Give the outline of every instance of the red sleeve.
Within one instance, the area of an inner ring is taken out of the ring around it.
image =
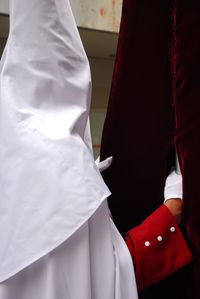
[[[173,216],[165,205],[162,205],[140,225],[130,230],[126,235],[125,240],[131,254],[135,268],[136,278],[138,290],[141,290],[165,278],[192,261],[192,256],[180,231]]]

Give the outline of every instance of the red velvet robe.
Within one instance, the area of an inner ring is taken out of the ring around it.
[[[160,299],[199,298],[200,288],[200,192],[198,178],[200,160],[199,156],[200,138],[200,78],[199,74],[200,64],[200,44],[199,40],[200,22],[200,1],[194,0],[154,0],[150,1],[138,0],[124,0],[118,48],[108,109],[102,140],[101,160],[113,155],[113,164],[104,174],[104,178],[112,193],[109,202],[110,208],[118,228],[124,234],[142,221],[163,202],[163,193],[165,180],[168,174],[168,163],[171,150],[175,143],[179,158],[183,177],[183,215],[182,228],[194,255],[194,263],[174,276],[140,294],[141,299],[147,298]]]

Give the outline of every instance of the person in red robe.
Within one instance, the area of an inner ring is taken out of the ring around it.
[[[194,261],[191,265],[159,284],[147,289],[139,295],[141,299],[151,298],[194,299],[199,298],[200,278],[200,229],[199,204],[200,190],[198,185],[199,147],[200,132],[199,127],[200,118],[199,91],[199,54],[200,46],[198,35],[200,24],[200,2],[183,0],[153,1],[124,0],[120,32],[112,85],[107,114],[103,133],[101,149],[101,161],[113,155],[113,162],[110,168],[104,172],[104,178],[112,193],[109,204],[115,222],[122,235],[143,221],[163,203],[163,191],[166,178],[175,162],[175,151],[177,152],[183,179],[183,208],[181,228],[193,255]]]
[[[188,264],[192,261],[192,256],[190,251],[178,226],[181,220],[182,204],[182,177],[178,170],[171,172],[167,178],[165,183],[164,196],[164,204],[155,211],[140,224],[126,233],[125,238],[126,244],[132,257],[135,273],[137,286],[137,290],[141,291],[154,284],[159,282]],[[114,158],[110,157],[101,162],[97,158],[96,163],[101,173],[102,172],[109,168]]]

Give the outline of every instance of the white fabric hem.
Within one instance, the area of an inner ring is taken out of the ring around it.
[[[4,276],[0,277],[0,283],[1,283],[15,275],[29,266],[43,257],[49,253],[54,250],[59,246],[70,238],[80,227],[84,225],[85,221],[86,223],[90,217],[94,214],[104,201],[105,200],[107,199],[110,194],[109,193],[103,196],[103,197],[98,203],[94,210],[89,214],[88,213],[88,217],[81,222],[79,224],[71,233],[67,238],[63,238],[62,240],[58,242],[53,246],[50,247],[46,250],[32,258],[30,261],[23,264],[14,271],[12,271],[8,274]]]

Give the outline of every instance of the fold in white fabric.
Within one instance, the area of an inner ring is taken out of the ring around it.
[[[130,255],[126,246],[123,240],[109,216],[109,211],[106,200],[103,203],[89,220],[66,241],[57,248],[33,264],[9,279],[0,284],[0,298],[3,299],[91,299],[138,299],[136,288],[134,271]]]
[[[96,160],[95,162],[100,172],[102,172],[109,168],[112,163],[113,159],[113,157],[110,157],[100,162],[100,155]]]
[[[48,253],[70,237],[87,221],[110,193],[103,181],[92,156],[88,117],[91,94],[91,81],[89,64],[81,42],[68,0],[11,0],[10,23],[10,33],[0,68],[0,189],[0,283],[10,277]]]

